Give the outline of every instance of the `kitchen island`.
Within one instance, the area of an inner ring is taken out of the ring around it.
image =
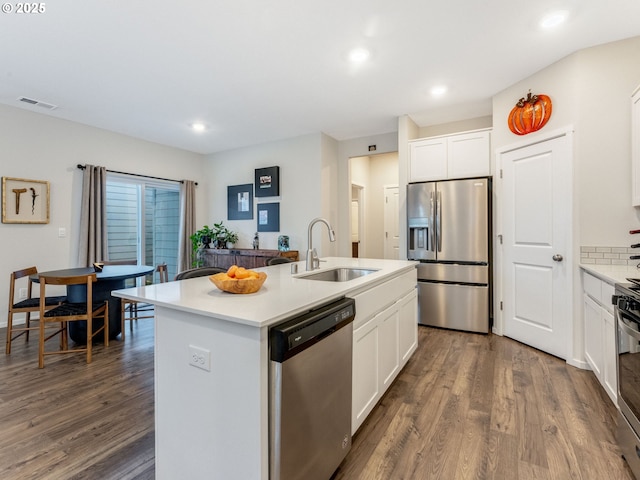
[[[156,472],[157,479],[189,478],[269,479],[269,356],[268,333],[269,327],[345,296],[356,299],[356,318],[354,322],[354,403],[359,402],[363,406],[354,407],[354,417],[361,423],[417,347],[417,311],[415,262],[391,260],[339,258],[326,258],[316,272],[338,267],[363,268],[377,271],[345,282],[332,282],[305,279],[304,262],[297,262],[299,273],[291,274],[291,264],[264,267],[269,276],[259,292],[248,295],[234,295],[220,291],[205,277],[115,291],[114,296],[155,304],[155,392]],[[373,352],[380,355],[374,359],[379,365],[359,359],[360,353],[366,356]],[[373,343],[391,338],[386,346]],[[361,349],[356,348],[357,337],[363,341]],[[378,379],[366,372],[381,373]]]

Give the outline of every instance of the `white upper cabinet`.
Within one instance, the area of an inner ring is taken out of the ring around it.
[[[632,108],[631,131],[631,135],[632,143],[631,147],[632,169],[632,206],[640,206],[640,85],[632,95]]]
[[[414,140],[409,142],[409,181],[413,182],[484,176],[490,175],[490,130],[480,130],[472,132]]]
[[[439,137],[434,139],[423,139],[410,142],[409,149],[409,182],[432,180],[438,180],[447,178],[447,138]]]

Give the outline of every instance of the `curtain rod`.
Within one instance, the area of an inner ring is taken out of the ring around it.
[[[145,178],[159,180],[174,182],[180,183],[184,183],[184,180],[177,180],[158,177],[146,175],[130,173],[118,171],[111,170],[107,169],[106,172],[132,176]],[[77,168],[83,170],[87,167],[85,166],[87,165],[77,164]],[[194,182],[197,187],[198,183]]]

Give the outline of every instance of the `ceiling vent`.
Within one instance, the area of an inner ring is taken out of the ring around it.
[[[59,108],[55,105],[51,104],[37,100],[26,97],[20,97],[18,100],[21,102],[36,106],[47,109],[48,110],[53,110],[57,108]]]

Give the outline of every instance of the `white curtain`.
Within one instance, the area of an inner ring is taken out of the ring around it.
[[[192,267],[192,243],[190,237],[196,230],[195,225],[195,181],[183,180],[181,184],[180,193],[180,224],[179,239],[178,272],[186,270]]]
[[[95,262],[108,259],[106,215],[106,179],[107,173],[105,167],[85,165],[83,172],[83,178],[79,244],[78,257],[78,264],[82,266],[90,266]]]

